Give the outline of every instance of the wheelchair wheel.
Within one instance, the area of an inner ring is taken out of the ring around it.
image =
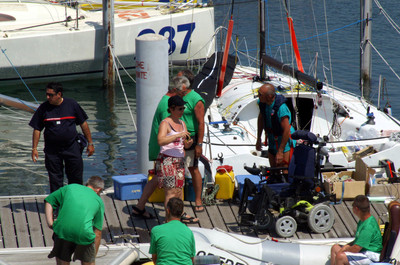
[[[296,220],[292,217],[287,215],[287,216],[280,217],[276,222],[275,226],[276,232],[280,237],[284,237],[284,238],[293,236],[297,229],[297,224]]]
[[[273,226],[274,217],[272,213],[269,210],[265,209],[261,209],[260,212],[255,215],[255,224],[257,228],[257,229],[264,230],[268,230],[272,228]]]
[[[311,210],[308,216],[308,225],[311,230],[316,233],[323,233],[327,232],[332,228],[334,221],[334,213],[332,209],[327,205],[323,204],[316,204]]]

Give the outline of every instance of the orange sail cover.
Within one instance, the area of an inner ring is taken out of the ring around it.
[[[230,45],[230,42],[233,29],[233,23],[232,16],[231,19],[229,21],[228,30],[226,38],[224,54],[223,53],[223,58],[222,62],[220,75],[218,85],[217,94],[216,92],[217,97],[220,97],[222,92],[225,75],[228,57]]]
[[[298,46],[294,28],[293,24],[293,20],[291,17],[287,16],[287,18],[289,29],[290,34],[293,47],[296,59],[298,70],[304,73],[304,69],[302,63],[300,54]]]

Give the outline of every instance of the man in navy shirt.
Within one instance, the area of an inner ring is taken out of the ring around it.
[[[76,125],[80,126],[84,135],[88,141],[87,153],[89,157],[95,152],[89,127],[86,121],[88,117],[85,112],[75,100],[68,98],[63,98],[63,88],[60,83],[52,82],[46,86],[46,93],[47,101],[41,104],[33,116],[29,124],[33,128],[32,147],[32,159],[35,163],[38,158],[38,154],[37,147],[39,142],[41,131],[45,128],[44,134],[45,146],[44,150],[45,156],[45,165],[49,175],[50,185],[50,192],[53,192],[63,186],[64,168],[68,179],[68,184],[74,183],[83,184],[83,164],[81,146],[77,141],[78,137],[78,133],[76,129]]]

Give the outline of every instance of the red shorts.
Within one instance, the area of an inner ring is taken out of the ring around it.
[[[158,180],[158,184],[160,188],[182,188],[184,184],[185,178],[184,157],[173,157],[164,155],[160,153],[156,160],[156,173]]]

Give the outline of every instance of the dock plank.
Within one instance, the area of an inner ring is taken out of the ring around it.
[[[195,212],[193,216],[197,217],[199,220],[199,226],[203,228],[213,229],[211,228],[213,228],[213,224],[212,224],[208,214],[207,209],[210,206],[206,206],[204,205],[205,210],[202,212]],[[195,202],[191,202],[190,204],[192,208],[193,207],[195,206]],[[186,206],[186,201],[185,204]]]
[[[40,247],[53,246],[52,230],[47,227],[44,211],[44,196],[26,197],[0,198],[0,220],[2,241],[0,247],[13,248],[25,246]],[[114,198],[113,194],[101,195],[105,205],[105,220],[103,228],[103,239],[110,243],[118,243],[122,241],[112,237],[130,234],[140,235],[138,239],[132,240],[141,243],[150,243],[150,230],[155,226],[165,222],[165,212],[163,203],[147,203],[146,208],[155,218],[147,220],[132,215],[132,206],[137,204],[137,200],[121,201]],[[218,201],[216,205],[206,206],[204,212],[193,212],[194,202],[184,201],[184,212],[199,219],[201,223],[188,225],[206,228],[215,228],[234,233],[248,235],[255,237],[264,238],[271,236],[276,237],[275,231],[256,231],[254,227],[238,226],[238,205],[228,201]],[[352,212],[352,201],[346,201],[336,205],[331,205],[335,213],[335,222],[333,228],[329,232],[322,234],[312,233],[307,224],[301,225],[292,239],[311,239],[345,237],[350,237],[354,236],[358,220]],[[371,213],[383,222],[388,220],[386,204],[372,202]]]
[[[1,199],[0,202],[0,214],[2,226],[3,239],[3,243],[5,248],[14,248],[18,247],[17,242],[12,214],[11,208],[10,199]]]
[[[384,223],[389,222],[388,210],[387,206],[383,203],[378,203],[374,202],[371,204],[379,216],[380,222],[382,224],[386,224]]]
[[[154,204],[152,203],[146,203],[146,210],[156,218],[154,218],[145,220],[147,228],[148,228],[149,232],[151,232],[151,229],[156,226],[160,224],[158,218],[158,217],[156,213],[154,208]]]
[[[126,201],[122,201],[120,200],[114,199],[114,206],[115,204],[117,214],[118,214],[122,229],[124,235],[136,235],[136,232],[129,214],[128,207]],[[132,242],[134,242],[138,243],[138,239],[136,238],[131,238]]]
[[[257,233],[255,232],[254,228],[247,226],[239,226],[241,233],[244,235],[250,236],[257,237]],[[229,203],[230,206],[234,216],[237,222],[239,223],[238,217],[239,207],[238,205],[233,203]]]
[[[342,229],[347,229],[349,235],[352,237],[355,235],[356,227],[355,216],[354,218],[351,207],[351,204],[349,209],[348,205],[344,202],[340,203],[342,204],[335,205],[335,208],[337,212],[336,218],[340,218],[343,222],[344,225]]]
[[[192,227],[200,227],[200,218],[199,218],[193,210],[193,208],[195,204],[194,202],[184,201],[184,212],[188,215],[192,217],[197,218],[199,219],[199,222],[197,223],[187,224],[187,226]]]
[[[28,226],[31,240],[32,247],[44,247],[44,240],[42,230],[42,224],[40,223],[39,214],[39,210],[37,206],[36,199],[34,198],[26,198],[25,197],[24,202],[26,213]]]
[[[157,218],[159,224],[161,224],[165,223],[166,214],[164,206],[164,203],[153,203],[153,208],[155,213],[155,217]]]
[[[228,202],[226,201],[224,201],[219,204],[217,204],[217,206],[220,212],[226,226],[229,232],[241,233],[241,231],[236,219]]]
[[[46,247],[53,246],[54,241],[53,241],[52,237],[53,233],[52,229],[50,229],[47,225],[47,223],[45,215],[45,200],[44,202],[45,197],[38,197],[40,198],[36,198],[39,212],[39,218],[42,225],[42,230],[45,243],[45,245]]]
[[[217,205],[218,205],[222,202],[217,202],[217,204],[215,205],[207,206],[206,209],[207,212],[212,224],[214,228],[218,228],[224,230],[224,231],[228,231],[228,230],[220,213]]]
[[[115,243],[115,239],[114,238],[115,236],[119,236],[123,234],[122,231],[120,222],[114,205],[113,200],[110,195],[106,195],[102,197],[105,209],[105,218],[107,221],[108,227],[111,234],[111,242]]]
[[[128,209],[129,214],[131,215],[131,219],[134,226],[136,230],[137,235],[139,235],[139,242],[142,243],[150,242],[150,237],[149,232],[147,228],[147,225],[144,219],[133,215],[132,212],[132,206],[135,206],[138,202],[138,200],[129,200],[131,201],[127,201]]]
[[[14,219],[15,226],[18,244],[18,247],[31,247],[30,237],[26,218],[25,209],[22,198],[16,198],[11,200],[11,206]]]

